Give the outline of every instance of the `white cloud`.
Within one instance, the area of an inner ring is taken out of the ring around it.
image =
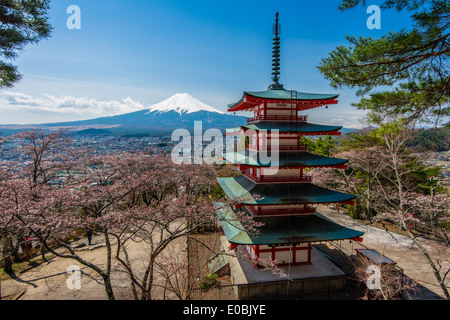
[[[80,115],[99,116],[110,116],[132,112],[145,109],[145,106],[129,97],[119,100],[100,101],[92,98],[84,97],[63,96],[59,97],[45,93],[42,97],[34,97],[23,93],[7,91],[0,94],[0,110],[17,111],[22,111],[34,113],[43,113],[66,114]]]
[[[366,126],[365,125],[363,119],[363,117],[359,116],[348,116],[350,117],[342,118],[334,118],[324,122],[324,124],[331,125],[335,125],[342,126],[346,128],[361,129]]]

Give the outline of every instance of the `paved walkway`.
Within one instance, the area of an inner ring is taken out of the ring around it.
[[[380,253],[397,262],[398,266],[403,269],[406,276],[418,283],[418,292],[411,298],[419,300],[441,299],[445,298],[441,288],[439,286],[431,268],[422,252],[414,242],[408,237],[365,224],[360,221],[355,220],[346,215],[326,206],[319,206],[318,211],[325,216],[342,225],[357,230],[365,232],[362,244],[367,247],[376,250]],[[447,270],[450,265],[450,248],[445,248],[437,251],[437,246],[435,241],[428,239],[421,239],[421,242],[427,250],[433,259],[442,259],[443,270]],[[349,252],[356,248],[355,244],[345,240],[339,242],[343,249]]]

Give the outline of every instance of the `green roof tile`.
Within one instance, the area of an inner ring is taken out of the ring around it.
[[[333,203],[349,201],[357,197],[353,195],[347,194],[320,187],[310,183],[288,184],[256,184],[244,176],[229,178],[216,178],[219,184],[230,199],[244,204],[253,205],[275,205],[298,204],[308,204]]]
[[[273,130],[277,129],[281,132],[288,132],[307,133],[309,134],[317,132],[331,132],[340,130],[343,126],[334,126],[315,124],[310,123],[306,122],[296,122],[298,123],[267,121],[263,121],[253,124],[245,125],[241,126],[242,128],[249,129],[257,131],[264,130]],[[232,132],[233,128],[229,130]]]
[[[262,161],[257,155],[249,153],[247,156],[244,152],[234,152],[232,153],[224,153],[223,156],[226,161],[233,164],[238,164],[263,167],[275,166],[282,167],[303,167],[326,166],[342,165],[348,162],[348,160],[322,156],[313,154],[308,152],[279,152],[278,161],[274,162]]]
[[[229,242],[244,245],[280,244],[301,243],[306,243],[337,240],[348,239],[361,236],[365,233],[344,227],[319,214],[303,216],[290,216],[263,218],[254,218],[256,222],[263,222],[262,226],[257,228],[258,231],[254,233],[248,233],[243,226],[238,220],[235,213],[232,208],[223,204],[217,204],[217,214],[223,230]]]
[[[270,99],[291,100],[292,96],[295,98],[295,94],[297,96],[297,100],[326,100],[338,98],[339,94],[326,94],[308,93],[282,89],[280,90],[269,90],[271,89],[263,91],[245,91],[244,93],[253,97],[259,98]]]

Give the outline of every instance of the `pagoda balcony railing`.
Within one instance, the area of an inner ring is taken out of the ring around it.
[[[281,115],[257,115],[253,117],[248,119],[247,118],[247,123],[252,123],[258,121],[264,120],[279,121],[291,121],[306,122],[308,118],[309,117],[305,115],[301,116]]]
[[[312,177],[303,175],[304,176],[271,176],[269,175],[265,176],[263,175],[259,177],[256,176],[248,173],[243,174],[249,179],[256,183],[278,183],[303,182],[310,182],[312,181]]]
[[[266,210],[258,210],[256,209],[252,206],[245,206],[245,207],[252,215],[257,216],[270,216],[285,215],[306,214],[312,214],[316,212],[316,210],[314,207],[307,205],[303,206],[305,207],[287,208],[282,208]]]
[[[278,145],[278,150],[281,151],[308,151],[308,146],[302,145]],[[265,150],[270,151],[272,150],[272,146],[270,144],[266,146],[268,147],[264,147],[258,146],[260,147],[253,145],[249,145],[248,144],[247,149],[253,151]]]

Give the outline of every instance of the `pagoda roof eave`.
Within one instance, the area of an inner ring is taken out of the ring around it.
[[[226,135],[240,134],[242,130],[252,130],[256,131],[267,130],[277,130],[281,133],[298,133],[306,135],[324,135],[329,134],[336,135],[340,135],[339,131],[344,127],[340,126],[334,126],[315,124],[307,122],[288,122],[266,121],[262,121],[254,124],[244,125],[240,127],[231,128],[226,130]]]
[[[286,184],[257,184],[244,176],[240,176],[229,178],[216,178],[222,189],[230,199],[245,205],[278,205],[301,204],[315,204],[338,203],[351,202],[356,196],[320,187],[310,183]]]
[[[263,226],[257,227],[257,232],[247,232],[237,217],[235,211],[229,206],[223,204],[216,204],[219,221],[226,236],[229,242],[241,245],[261,245],[301,243],[306,243],[350,239],[362,236],[363,232],[344,227],[336,223],[320,214],[301,216],[290,216],[263,218],[253,218],[257,222],[261,222]]]
[[[223,154],[223,158],[229,163],[236,165],[242,165],[250,167],[269,167],[273,166],[282,167],[332,167],[341,166],[349,162],[347,159],[342,159],[317,155],[304,151],[306,152],[279,152],[277,161],[272,161],[262,162],[257,155],[246,155],[245,152],[232,152]]]
[[[294,102],[300,103],[302,102],[306,105],[300,108],[304,110],[321,106],[327,104],[336,104],[339,94],[327,94],[307,93],[281,89],[270,89],[263,91],[245,91],[242,97],[238,102],[228,105],[228,111],[232,112],[235,111],[241,111],[251,109],[255,106],[260,104],[265,101],[268,102],[279,103]]]

